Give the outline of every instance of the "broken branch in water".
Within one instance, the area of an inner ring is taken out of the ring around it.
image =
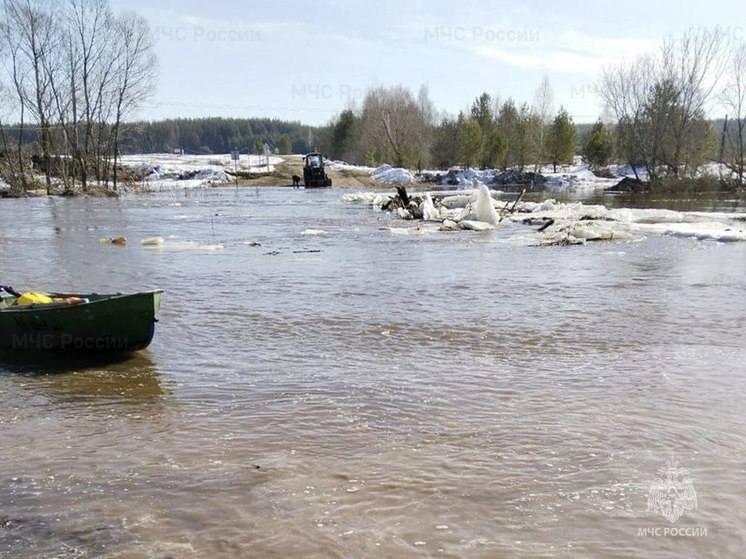
[[[526,189],[523,189],[514,202],[513,205],[509,211],[510,213],[514,213],[517,205],[520,201],[526,192]]]

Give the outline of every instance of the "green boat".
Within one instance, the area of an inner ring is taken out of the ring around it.
[[[46,294],[53,302],[19,305],[20,294],[6,288],[0,299],[0,350],[62,350],[104,352],[129,352],[144,349],[152,340],[161,298],[162,290],[130,294]]]

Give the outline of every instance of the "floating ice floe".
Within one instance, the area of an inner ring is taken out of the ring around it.
[[[164,242],[155,242],[148,244],[143,244],[142,246],[147,249],[178,250],[191,250],[214,251],[223,250],[224,246],[221,244],[206,244],[189,241],[165,241],[161,239]]]
[[[402,236],[425,235],[435,232],[437,229],[428,228],[424,227],[389,227],[388,229],[391,235]]]
[[[584,241],[626,241],[633,240],[634,236],[629,232],[620,227],[615,223],[611,223],[585,220],[587,221],[572,222],[567,225],[560,228],[559,230],[576,239],[580,239]]]
[[[459,228],[464,230],[481,231],[485,231],[495,229],[495,224],[483,221],[477,220],[463,220],[458,223]]]
[[[481,185],[475,189],[458,192],[408,192],[410,203],[406,208],[397,193],[347,193],[342,198],[345,202],[366,204],[379,211],[385,208],[403,219],[440,223],[440,227],[390,228],[393,234],[429,234],[438,231],[489,231],[498,227],[532,226],[536,228],[530,236],[520,233],[522,239],[528,238],[530,244],[573,245],[593,241],[632,241],[648,235],[666,235],[724,242],[746,241],[746,214],[695,212],[680,212],[667,210],[622,208],[610,209],[602,205],[587,205],[581,202],[561,203],[551,199],[542,202],[496,201],[487,187]]]
[[[651,223],[639,224],[634,226],[637,230],[653,234],[667,235],[685,238],[690,238],[700,240],[711,240],[721,242],[742,242],[746,241],[746,228],[715,221],[710,222],[658,223]]]

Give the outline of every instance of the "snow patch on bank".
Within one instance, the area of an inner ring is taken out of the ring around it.
[[[378,182],[389,184],[398,183],[411,183],[416,181],[413,171],[402,168],[395,168],[387,164],[384,164],[374,169],[371,173],[371,177]]]
[[[433,183],[458,187],[474,187],[496,185],[496,179],[502,171],[495,169],[453,168],[447,171],[433,170],[425,170],[420,173],[409,169],[384,164],[374,168],[349,164],[339,161],[330,161],[326,164],[333,169],[342,171],[346,170],[370,174],[373,179],[382,184]],[[579,159],[572,165],[558,167],[555,173],[553,166],[539,167],[536,171],[546,177],[546,185],[547,189],[578,191],[590,191],[608,188],[616,184],[625,174],[626,169],[618,168],[619,175],[614,178],[602,178],[595,175],[587,164],[582,163]],[[525,169],[532,172],[534,167]]]
[[[230,154],[208,155],[150,154],[123,155],[120,159],[121,164],[143,172],[145,175],[141,186],[152,191],[178,189],[185,189],[218,185],[230,180],[227,172],[236,169],[241,172],[254,173],[274,172],[274,165],[282,162],[282,158],[277,156],[269,156],[269,166],[265,156],[242,154],[238,162],[231,161]]]

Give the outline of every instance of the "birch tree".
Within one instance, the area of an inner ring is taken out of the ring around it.
[[[409,90],[401,86],[395,86],[390,88],[380,87],[369,90],[364,100],[361,117],[362,141],[367,158],[371,153],[377,162],[388,161],[397,166],[419,167],[426,160],[432,132],[431,128],[420,108],[421,104],[416,101]]]
[[[56,48],[56,39],[55,26],[48,3],[29,0],[3,0],[3,35],[9,52],[12,81],[17,94],[23,123],[26,111],[38,123],[42,156],[42,163],[47,189],[47,193],[51,193],[51,139],[52,99],[49,73],[46,70],[46,62]],[[19,143],[19,163],[23,173],[23,166]],[[21,123],[20,137],[24,129]]]
[[[540,150],[537,162],[537,168],[547,160],[547,156],[545,148],[546,144],[546,135],[552,119],[554,97],[552,87],[547,74],[544,74],[542,80],[535,93],[532,107],[535,114],[539,117],[541,124],[538,131],[539,135],[539,141]]]
[[[118,54],[112,42],[114,28],[112,15],[107,0],[67,0],[65,11],[73,44],[69,54],[78,60],[78,70],[74,76],[76,83],[73,87],[80,96],[79,111],[83,120],[82,125],[83,137],[74,156],[78,161],[82,186],[87,190],[91,166],[100,175],[99,158],[95,145],[97,125],[101,123],[104,112],[105,95],[111,84]]]
[[[24,160],[24,134],[27,130],[38,131],[42,167],[45,174],[47,191],[51,191],[53,176],[61,179],[67,192],[75,190],[76,179],[86,190],[92,177],[106,185],[113,171],[114,189],[117,183],[119,145],[122,123],[153,93],[157,72],[152,35],[145,19],[134,13],[113,14],[107,0],[2,0],[2,17],[0,23],[0,52],[8,86],[5,91],[12,93],[12,113],[18,122],[18,143],[12,160],[25,189],[28,180],[27,165]]]
[[[721,100],[728,113],[724,124],[723,137],[727,145],[727,153],[721,154],[720,163],[726,165],[736,176],[738,186],[743,188],[744,180],[744,136],[746,132],[746,42],[736,46],[731,54],[726,75],[727,82],[721,94]],[[733,124],[733,128],[729,130],[729,120]]]
[[[153,95],[157,74],[157,61],[154,53],[153,38],[147,22],[143,17],[133,12],[129,12],[121,15],[115,22],[115,44],[120,51],[120,55],[116,60],[114,90],[114,119],[111,136],[111,148],[109,153],[113,153],[113,188],[117,189],[120,128],[124,118],[130,116],[134,110]]]

